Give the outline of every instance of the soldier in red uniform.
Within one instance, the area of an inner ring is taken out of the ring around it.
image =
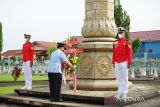
[[[114,42],[113,46],[113,50],[112,61],[114,68],[115,66],[116,77],[118,84],[118,96],[116,97],[121,98],[125,98],[127,97],[128,89],[128,70],[131,66],[132,62],[132,54],[131,41],[126,39],[125,40],[125,35],[127,31],[123,27],[119,27],[118,30],[118,39]]]
[[[33,64],[34,56],[34,51],[32,43],[30,43],[30,41],[31,35],[25,34],[24,35],[24,36],[26,43],[23,44],[23,70],[25,78],[25,86],[21,89],[32,89],[32,70],[31,69]]]

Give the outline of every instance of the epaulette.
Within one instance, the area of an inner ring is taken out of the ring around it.
[[[30,49],[34,49],[34,45],[31,43]]]
[[[118,44],[118,40],[115,40],[113,43],[114,47],[115,46]]]
[[[117,39],[113,42],[117,42],[119,40]]]
[[[132,41],[127,39],[128,43],[128,47],[131,48],[132,48]]]

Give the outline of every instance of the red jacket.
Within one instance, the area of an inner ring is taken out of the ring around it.
[[[125,39],[119,39],[115,41],[113,45],[113,50],[112,59],[112,63],[115,64],[115,62],[119,63],[127,61],[129,65],[132,64],[132,50],[130,41]]]
[[[34,50],[33,45],[29,42],[25,42],[27,43],[23,44],[23,62],[30,61],[30,64],[33,65],[34,54]]]

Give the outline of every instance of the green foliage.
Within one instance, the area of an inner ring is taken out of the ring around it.
[[[49,56],[50,56],[53,51],[56,50],[57,46],[57,43],[56,42],[52,42],[54,43],[50,44],[49,48],[48,46]]]
[[[114,0],[115,7],[114,8],[114,12],[115,22],[118,28],[119,27],[124,27],[128,32],[126,34],[126,39],[130,39],[130,31],[129,33],[130,29],[130,17],[127,13],[126,11],[123,11],[122,6],[120,2],[120,0]]]
[[[133,53],[137,53],[138,52],[140,47],[141,47],[142,43],[139,39],[138,37],[137,39],[132,42],[132,47]]]
[[[1,55],[3,44],[3,38],[2,27],[2,23],[0,21],[0,64],[1,62]]]
[[[76,39],[76,37],[72,36],[65,39],[66,44],[67,43],[72,42],[70,41],[75,41]]]
[[[122,7],[120,3],[120,0],[114,0],[114,5],[115,3],[114,8],[114,14],[115,22],[117,26],[122,26],[123,18],[123,11]]]

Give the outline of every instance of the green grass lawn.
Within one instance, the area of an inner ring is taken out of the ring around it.
[[[3,94],[9,94],[14,93],[14,89],[19,89],[23,86],[8,86],[6,87],[0,87],[0,95]]]
[[[14,93],[15,88],[16,89],[20,89],[24,86],[16,85],[18,86],[10,86],[4,87],[0,87],[0,95],[5,94],[10,94]],[[33,88],[38,87],[46,86],[48,85],[33,85]]]
[[[10,81],[14,81],[14,80],[11,74],[0,74],[0,82]],[[32,75],[32,80],[35,81],[48,80],[48,76],[46,75]],[[24,75],[20,75],[20,77],[16,80],[19,81],[24,81]]]

